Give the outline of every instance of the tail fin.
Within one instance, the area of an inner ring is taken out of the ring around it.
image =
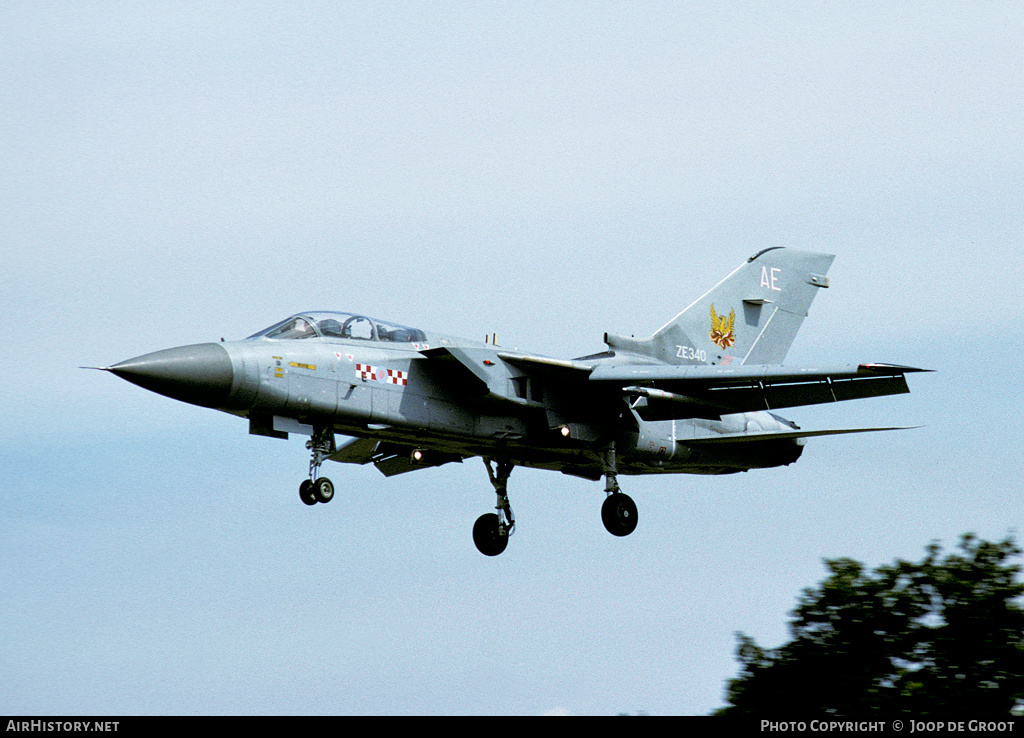
[[[611,348],[645,355],[672,364],[780,364],[788,351],[818,289],[828,287],[827,272],[835,256],[776,247],[764,250],[754,255],[716,286],[689,306],[650,338],[632,339],[606,334],[605,340]]]

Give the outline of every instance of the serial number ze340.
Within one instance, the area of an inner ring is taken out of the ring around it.
[[[707,362],[707,353],[705,350],[699,349],[689,346],[677,345],[677,352],[676,357],[679,358],[703,362]]]

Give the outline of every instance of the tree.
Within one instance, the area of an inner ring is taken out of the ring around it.
[[[825,561],[830,576],[816,588],[804,590],[789,626],[793,639],[777,649],[764,649],[742,633],[737,633],[740,674],[727,684],[727,706],[716,714],[755,717],[872,716],[923,718],[961,715],[970,717],[1005,716],[1024,706],[1024,610],[1020,602],[1024,587],[1017,579],[1022,567],[1012,561],[1023,552],[1011,539],[992,544],[965,534],[957,551],[942,559],[939,545],[932,543],[921,563],[898,562],[867,573],[861,563],[848,559]]]

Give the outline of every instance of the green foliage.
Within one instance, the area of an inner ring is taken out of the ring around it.
[[[727,686],[727,706],[717,714],[761,717],[864,716],[948,717],[959,714],[972,717],[1005,716],[1024,705],[1024,609],[1019,602],[1024,586],[1017,578],[1022,566],[1011,562],[1023,552],[1011,539],[994,544],[965,535],[957,552],[942,558],[940,547],[933,543],[920,563],[899,562],[867,573],[859,562],[844,558],[825,562],[830,574],[818,588],[804,590],[790,624],[793,640],[776,649],[766,650],[740,632],[737,654],[742,670]]]

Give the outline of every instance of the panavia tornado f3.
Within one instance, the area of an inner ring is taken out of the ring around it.
[[[243,340],[189,345],[151,353],[101,368],[144,388],[178,400],[247,418],[251,434],[287,439],[289,432],[309,436],[310,471],[299,487],[299,497],[307,506],[331,501],[335,486],[319,472],[324,460],[373,465],[387,476],[482,456],[497,498],[496,511],[480,516],[473,529],[474,543],[483,554],[494,557],[504,550],[515,525],[506,485],[515,466],[549,469],[592,480],[605,479],[604,526],[615,536],[629,535],[638,524],[637,506],[620,488],[619,476],[660,473],[722,474],[791,464],[801,456],[805,437],[896,429],[892,428],[805,430],[774,413],[777,409],[909,392],[904,374],[926,370],[881,363],[832,366],[781,366],[816,293],[829,285],[826,274],[835,256],[774,247],[757,253],[647,339],[605,334],[603,352],[567,360],[502,349],[492,341],[476,342],[349,313],[320,311],[299,313]]]

